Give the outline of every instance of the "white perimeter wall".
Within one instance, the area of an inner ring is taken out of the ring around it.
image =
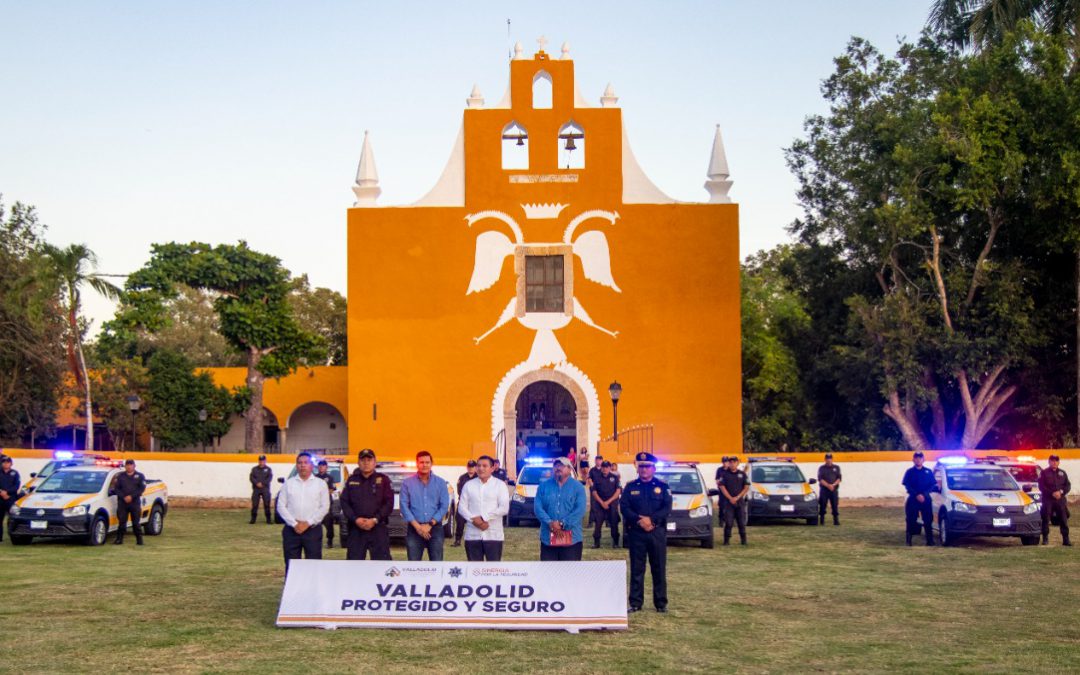
[[[235,498],[250,497],[249,472],[256,462],[148,460],[140,460],[137,466],[148,478],[164,480],[171,495],[187,497]],[[905,470],[911,466],[911,462],[851,462],[839,463],[844,474],[839,496],[843,498],[876,498],[901,497],[905,494],[900,483]],[[29,478],[30,472],[38,471],[48,460],[15,457],[14,468],[19,471],[24,484]],[[435,472],[456,486],[457,477],[465,470],[463,466],[435,466]],[[1064,459],[1060,466],[1074,479],[1080,481],[1080,460]],[[708,487],[715,487],[714,475],[719,464],[699,464]],[[285,463],[271,463],[275,478],[287,476],[293,465]],[[798,463],[805,475],[816,478],[819,463]],[[632,467],[623,463],[619,468],[624,483],[637,477]],[[1074,491],[1080,493],[1080,482]],[[275,480],[274,493],[279,486]]]

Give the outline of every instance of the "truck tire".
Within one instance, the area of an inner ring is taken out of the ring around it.
[[[99,546],[105,543],[108,535],[108,520],[105,515],[98,513],[91,522],[85,543],[90,546]]]
[[[939,529],[941,545],[946,547],[953,546],[957,543],[957,539],[956,535],[952,534],[948,524],[948,519],[946,511],[943,509],[939,514]]]
[[[715,542],[714,534],[710,534],[709,536],[700,540],[701,546],[703,548],[710,549],[714,548]]]
[[[1040,538],[1037,534],[1033,536],[1021,536],[1022,545],[1027,546],[1039,545]]]
[[[33,537],[30,535],[16,535],[12,534],[10,537],[13,545],[18,546],[29,545],[32,541]]]
[[[819,521],[820,520],[816,517],[812,518],[806,518],[805,521],[808,526],[817,526]]]
[[[157,536],[161,534],[163,529],[164,511],[160,501],[154,504],[151,510],[147,524],[144,527],[145,534],[152,536]]]

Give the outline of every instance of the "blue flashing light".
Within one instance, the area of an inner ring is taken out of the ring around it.
[[[70,451],[62,450],[58,450],[53,453],[53,458],[56,460],[68,460],[74,458],[74,453]]]
[[[943,457],[938,460],[941,463],[950,466],[958,466],[967,464],[969,462],[965,456],[950,456],[948,457]]]
[[[538,457],[527,457],[524,462],[527,465],[539,465],[547,463],[549,460],[544,458]]]

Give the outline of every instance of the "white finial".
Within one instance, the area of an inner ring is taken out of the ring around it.
[[[613,87],[611,83],[608,83],[601,97],[601,107],[607,108],[612,107],[616,107],[618,100]]]
[[[365,130],[363,144],[356,177],[356,184],[352,189],[357,198],[354,207],[371,207],[376,205],[376,201],[382,190],[378,185],[379,181],[373,153],[370,145],[369,132]]]
[[[523,46],[520,41],[515,43],[514,50],[514,60],[519,60],[524,58]]]
[[[484,99],[479,89],[478,84],[475,84],[468,98],[466,99],[467,107],[471,109],[482,108],[484,105]]]
[[[730,203],[732,199],[727,195],[734,181],[729,180],[730,174],[719,123],[716,128],[707,175],[707,180],[704,185],[710,196],[709,203]]]
[[[539,52],[543,52],[549,40],[543,35],[536,40],[539,46]]]
[[[569,42],[563,42],[561,49],[561,60],[570,60],[570,47]]]

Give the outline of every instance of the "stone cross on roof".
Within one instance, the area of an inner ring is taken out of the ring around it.
[[[548,41],[546,37],[542,35],[537,40],[541,52],[543,52]]]

